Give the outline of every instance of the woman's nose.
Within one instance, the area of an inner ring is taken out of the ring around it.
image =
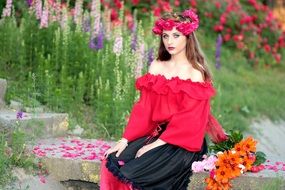
[[[169,37],[167,43],[168,41],[168,45],[171,45],[173,42],[173,38],[171,37]]]

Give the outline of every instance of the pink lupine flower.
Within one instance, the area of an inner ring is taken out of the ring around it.
[[[47,28],[48,26],[49,11],[48,3],[46,1],[45,3],[44,10],[43,10],[41,18],[40,27],[41,28]]]
[[[81,27],[82,21],[82,17],[83,19],[82,14],[83,10],[82,9],[83,4],[83,0],[76,0],[74,12],[74,21],[76,25],[80,25]]]
[[[121,54],[122,50],[123,46],[122,48],[123,44],[123,40],[122,36],[119,36],[115,38],[115,40],[113,48],[113,52],[118,56]]]
[[[92,1],[91,10],[91,17],[94,18],[94,22],[92,36],[93,38],[97,37],[98,33],[99,35],[100,27],[100,21],[101,15],[100,6],[101,8],[100,0],[94,0]]]
[[[42,13],[42,0],[35,0],[35,5],[36,17],[37,19],[41,19]]]
[[[2,17],[10,17],[11,15],[12,4],[12,0],[7,0],[6,3],[5,9],[4,7],[2,14]]]

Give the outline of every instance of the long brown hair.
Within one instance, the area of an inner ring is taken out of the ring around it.
[[[198,41],[194,32],[192,32],[192,33],[186,36],[186,54],[187,60],[191,63],[192,67],[198,70],[202,73],[203,76],[205,81],[212,81],[212,75],[209,69],[203,52]],[[163,43],[162,36],[161,34],[160,39],[160,43],[158,51],[158,57],[155,59],[162,61],[167,61],[171,59],[171,56],[166,49]],[[189,18],[186,18],[181,15],[183,14],[177,13],[167,13],[162,16],[162,18],[166,20],[168,19],[172,19],[176,22],[181,22],[189,20]],[[198,65],[200,64],[201,66]]]

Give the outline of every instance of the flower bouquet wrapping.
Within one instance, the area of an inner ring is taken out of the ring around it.
[[[210,146],[211,154],[212,155],[208,156],[204,155],[203,160],[192,163],[192,168],[193,172],[209,171],[209,177],[206,178],[205,181],[207,185],[206,190],[224,190],[231,189],[232,185],[231,185],[230,181],[248,171],[256,172],[261,169],[259,166],[266,161],[265,154],[262,152],[256,151],[256,147],[257,141],[252,137],[243,138],[243,135],[238,131],[231,131],[228,140]]]

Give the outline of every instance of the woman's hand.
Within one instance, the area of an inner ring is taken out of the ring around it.
[[[141,156],[148,151],[159,146],[166,144],[167,143],[159,139],[158,139],[152,143],[149,144],[144,146],[137,151],[135,158],[137,158]]]
[[[112,147],[105,152],[104,154],[104,158],[105,160],[108,156],[110,154],[114,152],[117,152],[116,155],[117,158],[128,145],[128,140],[124,138],[120,139],[122,140],[119,140],[117,144],[113,147]]]

